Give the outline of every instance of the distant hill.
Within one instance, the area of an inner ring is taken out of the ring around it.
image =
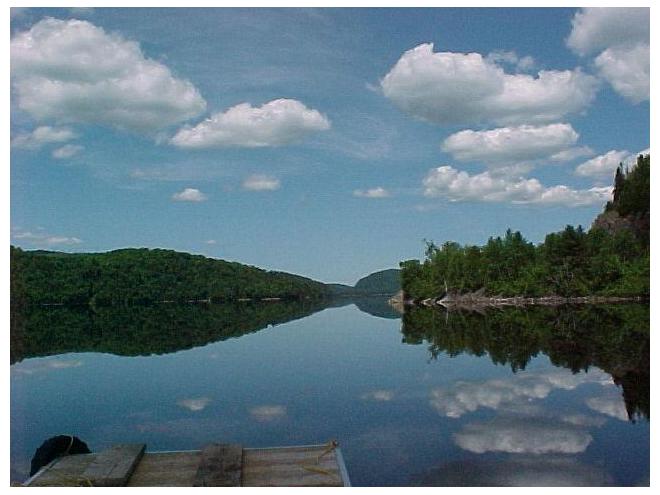
[[[355,285],[355,290],[360,293],[388,295],[393,295],[398,292],[401,288],[400,273],[400,269],[387,269],[381,271],[375,272],[367,276],[360,279]]]
[[[83,253],[69,254],[46,251],[27,251],[11,246],[10,252],[11,270],[11,306],[30,304],[89,304],[95,306],[146,304],[164,301],[185,302],[204,300],[218,302],[242,299],[262,299],[277,298],[285,300],[320,299],[330,295],[330,289],[323,283],[297,275],[261,269],[251,266],[163,249],[123,249],[102,253]]]
[[[354,287],[348,285],[335,283],[326,284],[328,288],[332,295],[339,296],[353,296],[356,292]]]

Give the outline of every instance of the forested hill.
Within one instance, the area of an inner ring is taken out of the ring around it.
[[[162,249],[124,249],[103,253],[90,253],[72,254],[44,251],[27,251],[11,246],[11,303],[13,307],[29,304],[90,304],[96,306],[147,304],[163,301],[183,302],[205,300],[218,302],[249,298],[255,299],[278,298],[289,300],[320,299],[330,292],[324,284],[304,277],[281,272],[267,271],[251,266]]]
[[[388,269],[386,270],[378,271],[360,279],[355,285],[355,289],[359,292],[364,293],[389,295],[393,295],[399,291],[401,287],[400,276],[400,269]]]
[[[640,156],[630,171],[621,165],[616,173],[612,199],[587,233],[582,227],[567,226],[563,231],[548,234],[543,243],[535,245],[525,240],[521,233],[508,230],[503,237],[489,238],[484,246],[461,245],[448,241],[439,246],[432,242],[428,242],[424,261],[410,260],[401,263],[401,282],[405,295],[411,299],[437,298],[447,293],[464,293],[482,291],[487,295],[518,296],[534,297],[552,295],[568,297],[597,295],[612,296],[648,296],[650,292],[650,253],[649,236],[650,214],[650,155]]]

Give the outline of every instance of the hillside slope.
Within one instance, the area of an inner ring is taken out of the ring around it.
[[[277,298],[289,300],[318,299],[326,296],[330,291],[324,284],[304,277],[286,273],[264,270],[251,266],[163,249],[124,249],[103,253],[68,254],[44,251],[25,251],[12,246],[10,250],[11,264],[11,306],[26,304],[91,304],[97,306],[145,304],[163,301],[187,302],[200,300],[227,301],[248,298],[256,299]]]
[[[360,279],[355,285],[356,291],[360,293],[392,295],[398,292],[401,288],[400,273],[400,269],[387,269],[381,271],[375,272]]]

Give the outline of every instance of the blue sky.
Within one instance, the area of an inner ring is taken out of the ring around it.
[[[11,243],[26,248],[82,252],[131,247],[162,247],[306,275],[327,282],[353,283],[361,276],[423,255],[423,239],[479,244],[511,227],[535,243],[567,224],[588,226],[607,200],[615,166],[649,147],[649,9],[210,9],[93,9],[13,9],[11,16]]]

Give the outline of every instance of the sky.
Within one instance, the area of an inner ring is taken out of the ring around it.
[[[536,243],[568,224],[588,227],[610,197],[615,168],[649,149],[649,8],[531,8],[329,9],[15,8],[11,9],[10,242],[22,248],[94,253],[128,247],[167,248],[308,276],[321,281],[352,284],[373,271],[397,266],[401,260],[423,257],[425,240],[481,244],[511,228]]]

